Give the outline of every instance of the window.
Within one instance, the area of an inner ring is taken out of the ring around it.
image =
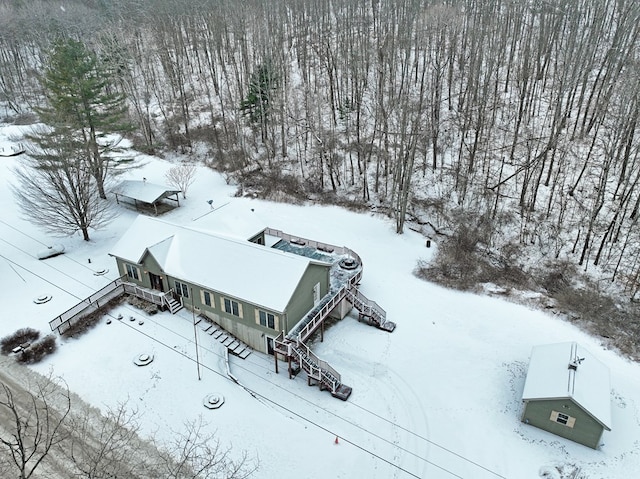
[[[255,322],[260,325],[271,329],[278,330],[279,324],[277,316],[271,313],[261,310],[256,310]]]
[[[555,411],[551,412],[550,420],[566,426],[572,428],[573,428],[575,424],[576,418],[570,416],[566,414]]]
[[[188,285],[177,280],[174,281],[175,286],[175,290],[177,294],[185,298],[189,298],[189,290]]]
[[[203,291],[202,294],[202,302],[206,305],[210,307],[212,306],[212,298],[211,293],[207,291]]]
[[[275,329],[275,317],[273,314],[265,312],[266,311],[259,311],[259,317],[260,325],[265,326],[272,329]]]
[[[140,281],[140,272],[139,268],[130,264],[126,264],[127,277],[131,279],[136,279],[134,280]]]
[[[320,283],[316,283],[316,284],[313,288],[313,297],[314,305],[316,305],[319,303],[320,299]]]
[[[227,298],[224,298],[224,309],[226,313],[231,314],[235,316],[241,316],[240,314],[240,310],[238,302],[231,300]]]

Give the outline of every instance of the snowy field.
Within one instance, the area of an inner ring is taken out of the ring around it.
[[[391,221],[376,215],[355,213],[333,207],[297,206],[233,197],[235,189],[215,173],[203,168],[179,208],[163,216],[165,220],[231,234],[262,229],[267,225],[293,234],[351,248],[364,259],[363,293],[386,309],[388,318],[399,326],[390,334],[365,325],[351,315],[331,327],[313,350],[341,373],[344,383],[354,388],[346,403],[307,385],[304,374],[288,380],[285,363],[280,363],[280,374],[274,372],[273,358],[254,352],[245,361],[232,356],[228,367],[243,387],[229,380],[220,345],[197,328],[201,380],[198,375],[191,313],[183,310],[176,316],[166,313],[148,317],[128,304],[112,311],[125,319],[107,324],[106,319],[78,340],[59,340],[59,351],[34,368],[41,372],[53,371],[64,378],[71,389],[90,403],[103,409],[124,401],[142,412],[143,433],[167,440],[187,422],[201,416],[238,457],[243,450],[261,463],[254,477],[286,479],[311,478],[539,478],[637,478],[640,470],[640,366],[625,360],[593,338],[556,317],[497,299],[447,290],[411,275],[418,259],[429,259],[434,252],[416,232],[396,235]],[[109,251],[136,216],[136,212],[118,206],[119,216],[106,230],[95,232],[88,244],[79,237],[53,238],[21,219],[8,186],[12,179],[11,168],[20,162],[20,156],[0,159],[0,302],[3,306],[0,337],[27,325],[47,333],[49,321],[118,276]],[[530,351],[533,345],[575,340],[611,368],[612,432],[604,432],[602,449],[592,450],[521,423],[521,397]],[[171,162],[151,157],[138,157],[145,166],[122,177],[162,183]],[[20,128],[0,126],[0,153],[9,151]],[[52,243],[63,243],[66,254],[43,261],[36,260],[36,253]],[[217,411],[203,408],[203,399],[211,393],[223,394],[226,403]],[[146,367],[136,367],[131,359],[142,353],[153,353],[155,360]],[[51,294],[52,300],[38,306],[32,299]],[[217,209],[212,212],[206,200],[212,200]],[[103,276],[93,274],[102,269],[110,270]]]

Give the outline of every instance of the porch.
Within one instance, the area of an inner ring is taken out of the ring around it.
[[[325,361],[316,356],[305,343],[315,331],[320,330],[322,342],[324,333],[324,321],[345,301],[349,309],[355,307],[358,311],[360,320],[385,331],[392,332],[397,325],[386,319],[386,312],[375,302],[370,300],[357,289],[362,277],[362,261],[359,255],[350,249],[305,238],[296,237],[275,229],[267,228],[264,233],[280,239],[274,243],[273,248],[332,263],[330,292],[285,335],[282,331],[274,340],[274,351],[275,371],[278,372],[278,355],[287,360],[289,376],[292,379],[301,368],[307,375],[309,385],[317,384],[321,390],[328,390],[333,396],[346,401],[352,392],[352,388],[342,383],[341,375]]]

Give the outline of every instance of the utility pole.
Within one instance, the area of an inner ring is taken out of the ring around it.
[[[190,292],[192,305],[192,311],[193,323],[195,343],[196,353],[196,360],[197,366],[198,380],[201,380],[200,366],[199,359],[198,343],[197,334],[196,321],[194,301],[193,294],[193,288],[190,288]]]

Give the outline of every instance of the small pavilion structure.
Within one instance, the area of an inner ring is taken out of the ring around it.
[[[116,197],[117,204],[120,204],[121,199],[128,199],[130,203],[134,204],[136,210],[145,209],[152,209],[157,217],[159,212],[158,207],[166,204],[164,200],[175,202],[175,206],[179,206],[179,195],[182,191],[163,185],[153,184],[144,179],[142,181],[130,180],[125,180],[113,191]]]

